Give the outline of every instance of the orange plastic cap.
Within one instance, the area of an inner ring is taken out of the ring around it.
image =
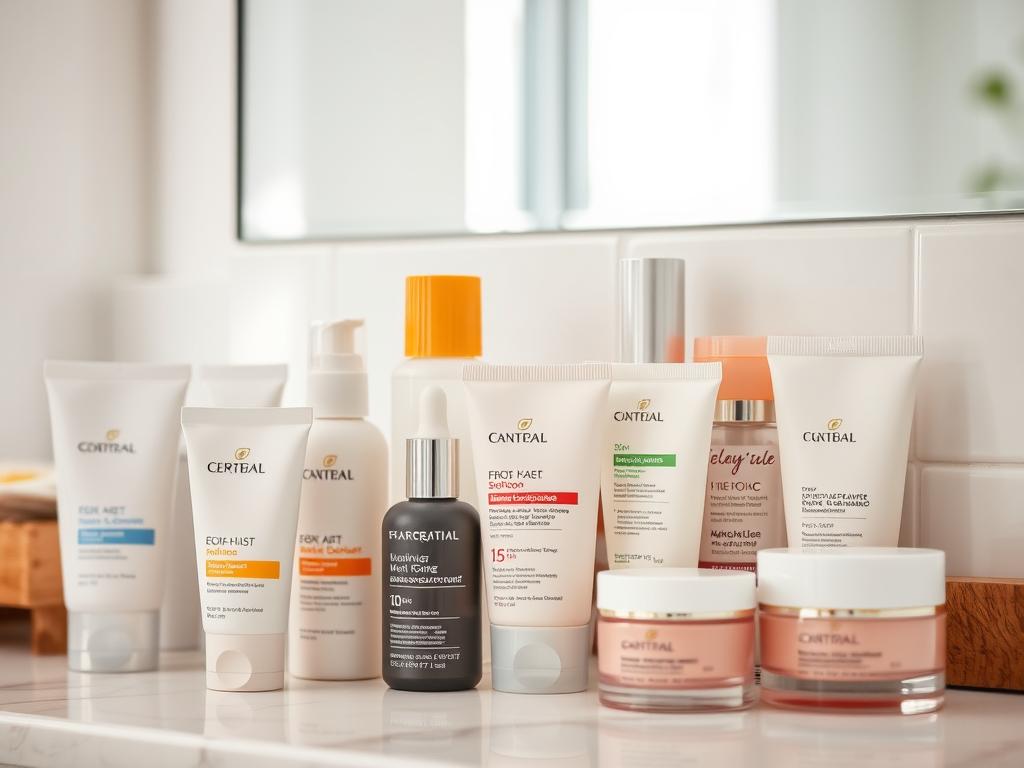
[[[723,367],[723,380],[718,393],[718,400],[756,400],[773,401],[774,397],[770,373],[766,355],[768,337],[704,337],[694,339],[694,362],[721,362]]]
[[[410,276],[406,278],[406,314],[405,355],[409,357],[479,357],[482,353],[480,277],[472,276],[435,275],[431,276]]]

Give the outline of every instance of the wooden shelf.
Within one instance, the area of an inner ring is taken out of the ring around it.
[[[947,577],[948,651],[947,681],[948,685],[1019,691],[1024,691],[1024,580],[1014,579]]]
[[[31,614],[31,645],[33,654],[64,654],[67,647],[67,616],[63,601],[58,528],[56,520],[37,521],[0,521],[0,606],[28,609]]]

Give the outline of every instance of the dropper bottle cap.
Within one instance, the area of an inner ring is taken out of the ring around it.
[[[417,435],[406,440],[406,496],[411,499],[457,499],[459,489],[458,480],[459,441],[450,435],[447,418],[447,401],[444,391],[436,386],[428,386],[421,392],[419,407],[420,420]]]
[[[311,327],[310,362],[307,385],[308,401],[316,418],[361,418],[368,415],[368,386],[362,351],[364,338],[364,320],[315,321]]]
[[[620,304],[619,363],[683,363],[685,355],[684,314],[685,288],[685,261],[675,258],[643,258],[639,259],[625,259],[620,262]]]

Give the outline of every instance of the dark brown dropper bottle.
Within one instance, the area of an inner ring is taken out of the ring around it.
[[[454,691],[476,687],[482,676],[480,597],[481,550],[479,513],[472,506],[458,500],[458,440],[452,438],[448,429],[446,397],[441,389],[432,385],[421,393],[419,432],[406,441],[406,490],[409,500],[395,505],[385,515],[382,528],[382,677],[391,688],[410,691]]]

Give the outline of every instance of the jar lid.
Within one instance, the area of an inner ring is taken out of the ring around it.
[[[670,614],[710,614],[749,610],[756,608],[755,578],[753,573],[743,571],[688,568],[646,568],[642,569],[621,569],[599,572],[597,578],[597,609],[616,612]]]
[[[798,608],[867,610],[925,607],[945,604],[945,555],[943,551],[930,549],[865,547],[832,550],[823,553],[790,549],[768,549],[757,552],[758,602],[766,606]]]

